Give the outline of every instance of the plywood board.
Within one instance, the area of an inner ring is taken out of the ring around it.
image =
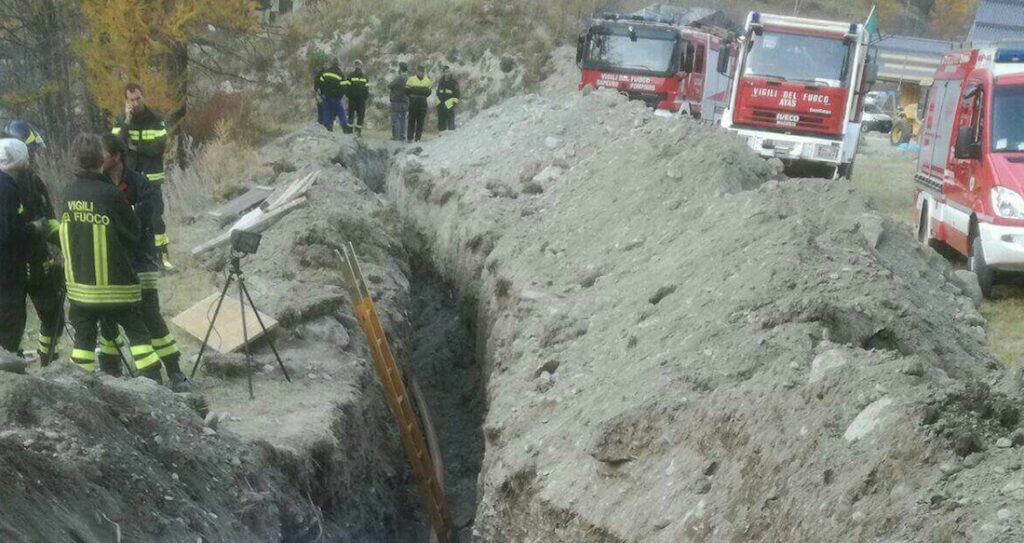
[[[235,219],[247,211],[256,207],[263,202],[272,194],[273,190],[265,187],[254,187],[245,193],[233,199],[214,210],[209,212],[210,215],[223,221]]]
[[[220,353],[229,353],[239,350],[244,344],[240,305],[237,299],[229,295],[225,298],[209,340],[209,347]],[[199,302],[175,317],[172,323],[200,341],[204,338],[215,310],[220,294],[214,294]],[[251,306],[246,303],[246,325],[250,343],[264,335]],[[260,317],[269,332],[279,326],[276,320],[261,312]]]

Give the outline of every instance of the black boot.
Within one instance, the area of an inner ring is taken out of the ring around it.
[[[170,384],[171,390],[176,393],[187,393],[192,391],[192,385],[181,370],[178,362],[179,354],[175,353],[162,362],[166,370]]]
[[[99,366],[101,371],[106,374],[115,377],[123,377],[123,370],[120,357],[101,354],[99,357]]]
[[[160,364],[154,364],[142,370],[140,370],[137,375],[139,377],[144,377],[152,380],[161,385],[163,384],[161,369]]]

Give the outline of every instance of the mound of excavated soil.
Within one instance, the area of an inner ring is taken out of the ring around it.
[[[1024,539],[1019,392],[983,345],[984,321],[956,284],[944,259],[916,243],[907,228],[881,218],[846,183],[817,180],[769,181],[770,168],[730,135],[686,119],[663,119],[613,94],[525,96],[507,102],[398,160],[386,184],[400,211],[421,233],[439,271],[461,287],[460,299],[477,311],[478,351],[489,373],[484,456],[475,529],[480,541],[1018,541]]]
[[[361,162],[340,166],[339,137],[313,127],[278,140],[259,153],[275,178],[253,180],[260,184],[287,183],[315,168],[322,170],[319,182],[310,192],[308,206],[289,215],[265,233],[259,253],[243,262],[247,284],[261,310],[282,322],[274,336],[293,383],[286,382],[266,341],[255,342],[255,401],[249,400],[242,355],[217,356],[197,377],[195,388],[213,415],[206,420],[186,405],[188,399],[146,382],[91,377],[66,364],[24,377],[0,372],[0,537],[3,541],[114,542],[119,528],[125,541],[410,541],[422,535],[421,519],[411,505],[410,474],[349,299],[342,286],[334,252],[350,240],[356,247],[384,324],[397,351],[404,354],[409,335],[410,273],[395,214],[351,171],[370,172],[373,153],[359,153]],[[164,278],[161,293],[168,315],[220,290],[227,261],[223,249],[198,260],[179,259],[184,272]],[[186,248],[211,238],[221,226],[196,208],[193,223],[179,228],[176,243]],[[187,359],[198,351],[198,341],[177,333]],[[357,143],[343,137],[348,155]]]

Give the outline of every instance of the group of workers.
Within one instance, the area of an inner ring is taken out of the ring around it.
[[[99,370],[120,377],[126,362],[121,331],[126,335],[137,375],[163,383],[161,367],[166,370],[172,391],[185,392],[191,387],[180,368],[180,351],[161,314],[158,287],[160,275],[173,268],[167,256],[168,240],[163,219],[164,204],[161,187],[166,177],[163,158],[168,133],[162,116],[145,105],[142,87],[134,83],[124,87],[125,108],[108,135],[80,134],[71,145],[75,177],[68,182],[59,206],[55,206],[46,185],[38,173],[37,159],[46,146],[38,130],[26,121],[11,121],[0,134],[0,349],[22,357],[21,343],[26,327],[26,296],[31,299],[40,321],[38,352],[42,367],[58,359],[57,345],[68,322],[74,335],[71,361],[87,371]],[[64,312],[65,297],[69,303],[66,324]]]
[[[369,85],[360,60],[354,61],[352,71],[346,76],[341,69],[339,60],[332,60],[329,66],[322,67],[314,76],[314,89],[317,99],[318,121],[331,131],[336,121],[345,133],[361,134],[365,125],[365,112],[370,95]],[[401,62],[398,68],[398,73],[388,84],[392,133],[392,140],[404,142],[420,141],[429,107],[429,99],[435,92],[435,87],[427,75],[425,66],[419,64],[415,74],[410,75],[407,63]],[[455,130],[456,108],[461,98],[459,84],[448,66],[444,66],[436,88],[435,102],[439,132]],[[342,101],[345,97],[348,101],[348,115]]]

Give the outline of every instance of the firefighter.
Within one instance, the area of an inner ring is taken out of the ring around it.
[[[368,81],[363,71],[362,60],[355,60],[352,73],[349,76],[348,100],[350,125],[351,129],[358,135],[361,135],[364,123],[366,108],[369,97]]]
[[[409,114],[407,140],[410,142],[415,141],[420,141],[428,108],[428,99],[432,92],[432,82],[425,74],[425,69],[424,65],[419,65],[414,75],[408,78],[406,85],[406,91],[409,98]]]
[[[103,138],[104,156],[103,172],[108,178],[124,195],[129,204],[133,207],[140,224],[140,237],[132,256],[132,263],[141,284],[141,301],[140,310],[144,324],[152,340],[152,347],[162,361],[170,382],[171,389],[176,392],[187,392],[192,389],[179,365],[180,351],[161,314],[158,287],[160,272],[159,254],[152,240],[152,218],[162,211],[163,203],[153,185],[144,176],[124,167],[125,148],[123,141],[109,134]],[[119,333],[115,321],[106,318],[100,321],[100,366],[109,373],[120,375]]]
[[[408,65],[404,62],[399,62],[399,73],[389,82],[390,106],[390,114],[392,130],[392,140],[396,141],[405,142],[406,128],[409,109],[409,100],[406,87],[409,78],[408,69]]]
[[[327,62],[321,62],[316,67],[314,75],[313,86],[317,110],[316,122],[322,124],[325,113],[324,106],[324,98],[320,90],[320,80],[323,74],[327,71],[328,67]]]
[[[139,375],[161,382],[160,359],[154,350],[140,310],[141,286],[132,262],[133,252],[139,243],[140,231],[139,221],[122,193],[101,173],[104,161],[103,144],[98,136],[82,133],[73,142],[71,151],[76,169],[75,179],[67,186],[61,212],[59,233],[64,259],[65,282],[70,303],[69,318],[75,333],[72,359],[82,370],[93,371],[96,366],[95,351],[99,322],[106,317],[123,328],[129,339],[131,350]]]
[[[333,125],[336,118],[343,130],[347,128],[347,121],[345,109],[342,100],[346,94],[349,84],[339,66],[339,62],[335,59],[328,69],[322,73],[319,79],[319,90],[324,100],[324,114],[320,121],[329,131],[333,131]]]
[[[47,241],[48,236],[55,243],[58,224],[55,218],[54,206],[48,190],[36,170],[37,155],[45,148],[45,142],[37,130],[26,121],[12,120],[0,132],[0,136],[17,139],[25,143],[29,154],[29,165],[17,179],[24,211],[25,220],[46,231],[47,236],[40,236],[35,238],[28,248],[25,290],[35,309],[40,322],[38,338],[38,349],[41,365],[45,367],[57,357],[56,348],[64,325],[63,304],[63,275],[56,263]],[[23,326],[18,332],[19,339],[25,331]]]
[[[455,108],[460,100],[460,91],[458,82],[452,75],[449,66],[444,66],[442,72],[442,76],[438,83],[437,94],[437,106],[438,126],[439,132],[455,130]]]
[[[31,227],[24,217],[25,212],[19,187],[16,181],[29,167],[28,147],[19,139],[0,139],[0,349],[20,355],[20,345],[26,318],[25,291],[25,277],[28,258],[28,248],[31,238]]]
[[[167,145],[167,131],[165,122],[161,115],[145,105],[142,87],[135,83],[129,83],[124,88],[125,108],[112,129],[113,134],[121,137],[128,149],[126,157],[126,167],[144,175],[156,186],[162,197],[162,186],[166,179],[164,164],[164,155]],[[169,257],[169,241],[162,215],[154,218],[154,240],[160,252],[163,268],[169,272],[174,269]]]

